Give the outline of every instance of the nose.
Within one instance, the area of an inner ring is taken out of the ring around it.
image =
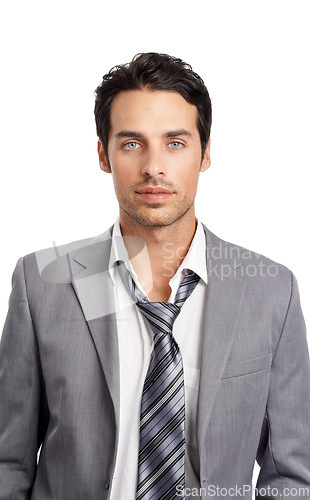
[[[165,161],[162,153],[159,148],[154,148],[156,147],[151,148],[149,147],[144,156],[141,169],[141,173],[145,176],[155,177],[164,175],[166,171],[165,165]]]

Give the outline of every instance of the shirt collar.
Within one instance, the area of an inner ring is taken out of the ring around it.
[[[207,284],[208,280],[207,274],[206,253],[206,240],[205,233],[203,229],[202,223],[197,219],[197,225],[195,234],[188,251],[183,261],[175,274],[172,278],[172,281],[179,276],[186,269],[192,270],[194,272]]]
[[[179,278],[181,273],[186,269],[189,269],[193,271],[207,284],[208,280],[207,274],[206,255],[206,240],[204,231],[201,223],[197,218],[197,225],[195,234],[188,251],[182,263],[175,274],[170,281]],[[113,228],[111,250],[109,264],[109,272],[114,285],[116,284],[116,279],[115,275],[116,271],[117,261],[123,261],[137,283],[137,276],[130,262],[125,244],[120,230],[119,217],[116,220]]]
[[[137,275],[134,270],[130,262],[125,244],[121,233],[119,221],[119,216],[115,222],[113,229],[112,236],[112,240],[110,256],[109,265],[109,272],[114,285],[116,284],[116,277],[115,275],[118,261],[124,261],[127,268],[135,279],[137,279]]]

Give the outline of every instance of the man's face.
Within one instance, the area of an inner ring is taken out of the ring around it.
[[[129,216],[141,225],[157,227],[171,225],[191,210],[194,214],[194,204],[199,174],[210,166],[210,140],[203,161],[201,161],[201,144],[197,124],[197,108],[186,101],[179,93],[172,91],[149,91],[145,90],[121,91],[112,102],[110,114],[110,130],[108,146],[109,163],[104,155],[100,140],[98,146],[100,166],[104,171],[112,173],[115,190],[120,207],[120,221]]]

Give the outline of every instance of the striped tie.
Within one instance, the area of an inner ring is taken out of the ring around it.
[[[136,500],[159,500],[182,499],[182,491],[185,487],[185,407],[183,366],[181,352],[172,334],[173,324],[180,312],[182,306],[197,285],[200,278],[194,273],[188,270],[176,294],[175,303],[151,302],[144,298],[133,281],[128,270],[123,265],[118,268],[124,284],[134,300],[138,300],[136,305],[147,320],[154,334],[154,350],[150,362],[145,381],[142,395],[140,421],[140,436]]]

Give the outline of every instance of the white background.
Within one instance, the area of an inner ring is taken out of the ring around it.
[[[310,98],[309,53],[310,41],[308,1],[262,1],[237,0],[174,2],[162,1],[150,2],[58,1],[3,1],[0,14],[1,58],[1,153],[1,254],[0,321],[5,322],[12,272],[19,257],[41,248],[99,234],[112,224],[119,211],[110,177],[99,169],[96,153],[96,136],[93,115],[94,91],[104,73],[117,64],[128,62],[136,53],[150,51],[164,52],[184,59],[202,76],[209,90],[213,105],[213,124],[211,134],[212,166],[201,176],[196,205],[197,216],[218,236],[267,256],[289,267],[297,277],[306,322],[310,326],[309,211],[309,136]]]

